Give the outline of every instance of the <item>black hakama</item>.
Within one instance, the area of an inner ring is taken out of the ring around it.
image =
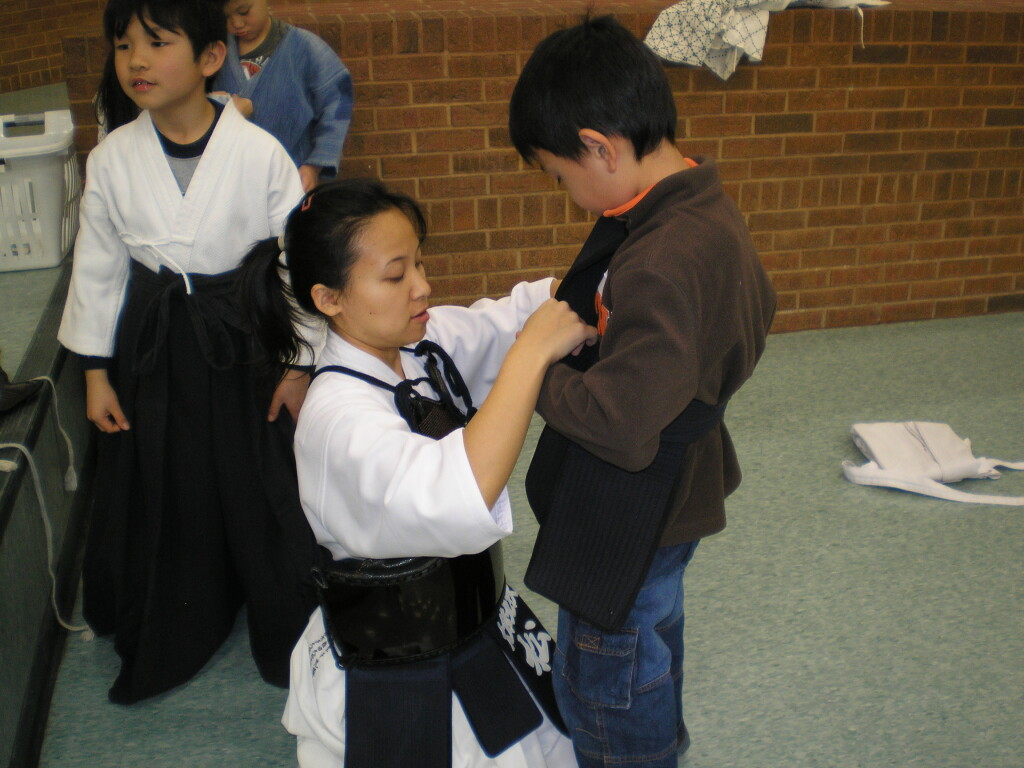
[[[317,602],[310,575],[320,553],[300,506],[291,443],[294,424],[284,408],[275,423],[265,417],[277,376],[257,373],[249,335],[242,330],[236,307],[234,273],[214,276],[192,275],[193,293],[187,296],[183,276],[164,269],[156,274],[133,261],[127,300],[122,314],[110,377],[131,428],[127,432],[101,436],[92,513],[83,574],[85,618],[99,634],[112,634],[123,666],[109,694],[112,701],[126,704],[167,691],[197,674],[225,640],[243,604],[246,609],[252,654],[264,680],[287,687],[290,653]]]

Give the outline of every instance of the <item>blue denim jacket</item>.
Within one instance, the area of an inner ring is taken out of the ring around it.
[[[279,45],[260,72],[251,79],[247,79],[240,63],[236,37],[229,35],[227,56],[212,88],[251,99],[254,106],[252,121],[272,134],[281,142],[297,166],[312,165],[323,168],[320,178],[330,178],[336,175],[353,108],[353,88],[350,74],[335,52],[321,39],[307,30],[284,24],[284,33]]]

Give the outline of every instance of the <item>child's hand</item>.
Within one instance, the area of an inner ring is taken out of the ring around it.
[[[253,100],[233,94],[231,98],[235,106],[242,115],[244,117],[250,120],[254,112]]]
[[[570,353],[578,354],[583,345],[596,343],[597,335],[596,327],[586,325],[583,321],[569,306],[566,302],[549,299],[539,306],[527,321],[518,337],[517,344],[526,344],[531,346],[551,364]]]
[[[87,417],[97,428],[106,433],[112,434],[131,428],[120,406],[116,392],[110,384],[106,370],[100,369],[86,371],[86,395]]]
[[[303,165],[298,168],[304,192],[308,192],[319,184],[319,176],[321,171],[321,167],[310,165]]]
[[[274,392],[268,413],[268,421],[274,422],[279,415],[282,405],[287,409],[293,421],[297,421],[298,415],[305,398],[310,381],[309,374],[301,371],[290,370],[285,373]]]

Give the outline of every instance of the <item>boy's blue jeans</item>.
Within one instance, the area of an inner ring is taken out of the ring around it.
[[[588,624],[564,609],[559,609],[557,649],[553,667],[553,679],[557,703],[571,735],[580,768],[606,768],[610,766],[643,766],[647,768],[676,768],[685,733],[682,714],[683,658],[683,574],[699,542],[694,542],[658,549],[637,600],[621,630],[609,633]]]

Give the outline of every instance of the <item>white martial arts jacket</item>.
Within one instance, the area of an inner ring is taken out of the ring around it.
[[[512,531],[511,510],[504,492],[492,511],[486,508],[466,455],[461,428],[439,440],[413,433],[395,408],[393,393],[341,373],[326,373],[314,379],[301,410],[294,442],[302,505],[318,542],[330,550],[335,559],[350,557],[452,556],[480,552]],[[425,337],[438,343],[453,359],[478,407],[489,391],[507,351],[530,314],[549,297],[550,280],[517,284],[510,296],[498,301],[483,300],[470,307],[432,307]],[[401,380],[384,362],[354,347],[332,332],[316,365],[341,365],[367,374],[394,386]],[[403,352],[401,358],[408,379],[426,376],[421,359]]]
[[[163,266],[177,273],[218,274],[237,268],[254,242],[281,233],[286,218],[303,193],[297,170],[285,150],[269,133],[247,121],[230,102],[223,111],[185,194],[181,194],[149,114],[144,110],[137,119],[111,133],[93,149],[88,159],[70,289],[58,337],[63,346],[82,355],[112,357],[118,319],[125,300],[131,258],[155,272]]]
[[[395,408],[393,393],[345,374],[326,373],[314,379],[300,413],[294,444],[303,508],[319,543],[328,548],[336,559],[348,557],[450,556],[481,551],[512,532],[512,516],[506,492],[491,510],[486,507],[471,470],[460,429],[439,440],[413,433]],[[298,738],[298,757],[301,768],[335,768],[343,763],[344,748],[345,682],[327,644],[321,613],[315,610],[292,655],[291,687],[282,723]],[[510,297],[497,301],[483,300],[470,307],[431,307],[426,336],[451,354],[478,407],[490,389],[506,353],[528,316],[550,295],[550,280],[516,285]],[[571,743],[548,722],[494,759],[483,754],[457,699],[453,696],[453,768],[532,768],[576,766]],[[400,378],[384,363],[331,333],[316,365],[343,365],[395,385]],[[407,378],[426,376],[419,359],[403,352],[402,360]]]

